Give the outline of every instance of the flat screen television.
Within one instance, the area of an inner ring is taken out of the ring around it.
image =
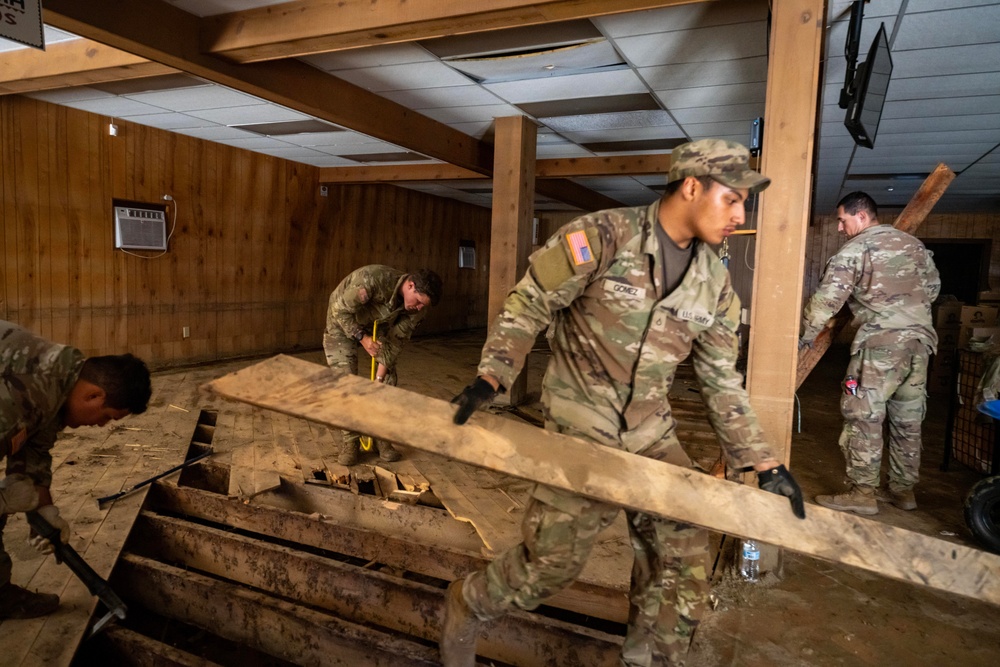
[[[873,148],[893,67],[884,22],[880,27],[864,62],[857,74],[857,84],[854,88],[854,93],[848,104],[845,121],[845,125],[857,144],[869,148]]]

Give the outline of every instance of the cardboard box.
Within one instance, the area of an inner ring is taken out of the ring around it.
[[[966,348],[973,338],[980,340],[986,340],[993,336],[994,342],[1000,344],[1000,327],[990,326],[984,327],[962,327],[959,338],[959,348]]]
[[[941,303],[934,307],[933,321],[935,329],[953,328],[958,329],[961,325],[962,311],[964,304],[958,301],[949,301]]]
[[[963,306],[961,310],[961,323],[962,327],[992,327],[996,325],[1000,310],[994,306],[989,306],[982,305],[978,306]]]

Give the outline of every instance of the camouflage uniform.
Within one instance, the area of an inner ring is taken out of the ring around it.
[[[398,380],[395,368],[396,361],[403,345],[426,314],[426,310],[411,312],[405,309],[401,292],[406,273],[384,265],[368,265],[354,271],[344,278],[330,296],[324,339],[324,348],[328,365],[336,374],[358,374],[358,338],[362,334],[372,335],[374,322],[378,322],[377,339],[382,347],[375,361],[386,366],[385,384],[396,386]],[[359,440],[359,434],[342,430],[344,444]]]
[[[853,236],[828,263],[820,286],[804,310],[802,341],[812,342],[832,316],[847,302],[860,325],[852,345],[847,374],[858,380],[857,394],[843,393],[840,406],[845,422],[839,444],[846,458],[848,478],[858,487],[878,488],[883,445],[883,420],[889,416],[889,489],[897,493],[909,490],[918,482],[921,442],[921,426],[926,410],[926,382],[929,355],[936,351],[937,337],[932,325],[931,305],[940,291],[940,277],[929,252],[917,238],[887,225],[874,225]]]
[[[6,474],[23,473],[32,478],[37,486],[50,487],[52,478],[52,463],[51,450],[62,427],[61,409],[77,380],[85,359],[82,353],[73,347],[51,343],[12,323],[0,320],[0,458],[6,458]],[[0,587],[10,581],[12,563],[0,540]],[[0,534],[6,523],[6,515],[0,515]]]
[[[667,396],[678,364],[691,355],[710,419],[733,467],[747,467],[771,456],[735,366],[740,305],[724,267],[710,248],[697,242],[690,265],[680,285],[668,295],[662,285],[659,246],[655,231],[659,204],[644,207],[609,210],[583,216],[566,225],[530,258],[529,270],[508,297],[485,346],[478,372],[511,387],[538,333],[546,328],[553,355],[543,382],[542,399],[547,429],[689,468],[694,466],[681,446]],[[707,532],[697,527],[627,510],[635,558],[632,575],[630,625],[621,655],[624,665],[650,665],[665,658],[673,665],[682,665],[693,632],[707,605]],[[513,606],[529,610],[576,579],[600,531],[616,517],[617,507],[544,486],[536,486],[522,526],[524,541],[466,580],[462,595],[479,620],[495,618]]]

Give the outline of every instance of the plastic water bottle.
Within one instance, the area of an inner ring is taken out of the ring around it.
[[[742,579],[751,582],[756,582],[759,578],[759,564],[760,552],[756,541],[751,539],[747,539],[742,542],[739,568]]]

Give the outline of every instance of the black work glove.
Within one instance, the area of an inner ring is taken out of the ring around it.
[[[452,399],[451,403],[456,404],[458,408],[453,418],[454,423],[460,425],[466,423],[469,418],[481,405],[491,402],[497,393],[493,388],[491,384],[481,377],[477,377],[475,381],[469,385],[458,395]]]
[[[788,470],[783,464],[769,470],[758,472],[759,487],[765,491],[789,497],[794,515],[800,519],[804,519],[805,515],[803,495],[799,486]]]

